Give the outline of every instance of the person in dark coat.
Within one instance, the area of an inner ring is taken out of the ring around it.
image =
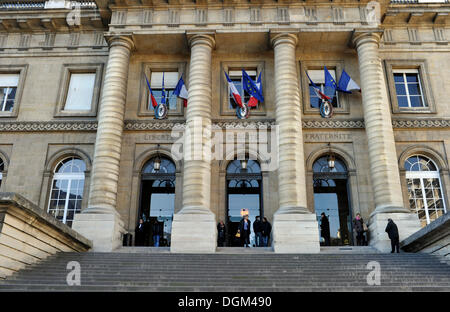
[[[260,216],[257,216],[253,225],[253,229],[255,234],[255,239],[256,247],[261,247],[263,246],[262,237],[263,237],[262,233],[263,229],[263,225],[260,219]]]
[[[223,220],[220,220],[220,221],[217,226],[218,234],[218,246],[223,247],[225,243],[226,235],[226,228]]]
[[[136,227],[135,234],[135,246],[144,246],[145,235],[146,233],[146,228],[144,224],[144,221],[141,217],[139,220],[138,226]]]
[[[330,228],[329,221],[324,212],[322,212],[321,215],[321,225],[320,223],[321,231],[321,235],[324,239],[325,241],[324,245],[326,246],[330,246]]]
[[[241,219],[238,230],[240,232],[241,244],[246,247],[250,247],[250,239],[251,226],[251,222],[249,219],[248,215],[246,215]]]
[[[160,240],[162,235],[163,235],[163,229],[161,224],[156,220],[155,219],[152,225],[152,232],[154,245],[155,247],[159,247]]]
[[[363,246],[364,244],[364,222],[359,213],[357,213],[356,217],[353,221],[353,226],[355,233],[356,231],[357,245],[359,246]]]
[[[394,253],[396,248],[398,254],[400,252],[399,249],[400,249],[399,244],[399,234],[397,226],[393,221],[393,220],[389,218],[388,221],[387,228],[386,226],[385,232],[387,232],[390,240],[391,240],[391,253]]]
[[[263,232],[262,230],[263,241],[263,245],[264,247],[268,247],[268,244],[271,232],[272,227],[266,217],[264,217],[262,222],[262,226]]]

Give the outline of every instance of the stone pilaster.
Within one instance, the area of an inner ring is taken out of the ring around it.
[[[88,206],[81,214],[77,214],[73,223],[73,228],[93,241],[94,245],[93,251],[110,251],[121,245],[122,241],[121,236],[125,232],[123,223],[116,209],[119,174],[119,167],[122,145],[123,124],[127,85],[130,54],[133,47],[133,40],[127,36],[113,36],[107,39],[110,46],[109,56],[102,91],[94,156],[89,195]]]
[[[171,246],[171,252],[215,252],[217,232],[215,216],[210,210],[211,176],[211,151],[210,140],[212,88],[211,73],[211,56],[215,43],[214,36],[207,34],[195,34],[189,36],[189,43],[191,47],[191,55],[189,75],[189,93],[186,117],[186,124],[184,150],[183,181],[183,202],[181,211],[175,215],[172,225]]]
[[[278,140],[279,155],[278,164],[278,179],[279,209],[274,216],[273,244],[275,252],[285,253],[308,252],[320,252],[318,226],[315,215],[309,212],[306,208],[307,204],[304,157],[301,114],[301,103],[296,58],[296,46],[298,40],[296,34],[282,33],[272,36],[272,43],[274,48],[275,66],[275,80],[276,118],[279,133]]]
[[[408,209],[403,206],[402,192],[393,130],[385,80],[379,55],[379,42],[382,34],[378,32],[355,32],[353,39],[358,54],[361,84],[362,100],[369,155],[371,178],[375,203],[375,209],[370,216],[370,237],[371,245],[382,251],[390,250],[390,245],[387,235],[384,231],[387,224],[387,218],[392,218],[398,225],[401,239],[408,236],[420,229],[420,224],[417,216],[410,213]]]

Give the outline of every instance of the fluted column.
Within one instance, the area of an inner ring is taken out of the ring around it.
[[[279,131],[278,142],[278,186],[279,208],[274,217],[274,252],[290,253],[299,252],[320,252],[320,247],[317,223],[315,216],[307,210],[307,204],[303,142],[301,114],[301,105],[299,85],[299,75],[297,70],[296,57],[297,35],[288,33],[273,34],[272,41],[274,51],[276,122]]]
[[[385,81],[378,50],[379,41],[381,36],[379,33],[363,33],[355,36],[354,40],[358,54],[359,62],[361,85],[362,99],[366,132],[368,142],[371,178],[376,208],[375,212],[409,212],[403,206],[403,202],[401,188],[395,143],[389,106]]]
[[[76,214],[73,223],[73,229],[93,241],[93,251],[111,251],[120,246],[122,242],[122,236],[125,232],[124,224],[116,209],[119,174],[119,167],[122,145],[123,123],[127,89],[128,72],[130,55],[133,45],[132,39],[128,36],[110,36],[108,42],[110,47],[108,63],[102,89],[102,93],[95,146],[88,203],[88,207],[79,214]]]
[[[307,208],[304,155],[302,129],[299,82],[295,54],[296,47],[298,39],[296,35],[292,34],[278,34],[272,40],[275,57],[275,88],[276,122],[279,133],[278,151],[279,156],[278,177],[279,209],[276,213],[308,213]]]
[[[211,174],[211,156],[210,136],[212,95],[211,64],[212,51],[215,45],[214,37],[209,34],[194,34],[189,36],[189,42],[191,49],[191,54],[189,74],[189,93],[186,117],[186,125],[184,147],[183,182],[183,195],[182,208],[179,213],[175,214],[172,225],[171,252],[214,252],[216,248],[216,241],[217,233],[215,216],[210,210]]]
[[[211,152],[207,135],[211,125],[212,84],[211,73],[211,56],[212,50],[215,44],[214,38],[210,35],[195,35],[190,38],[189,42],[191,47],[191,55],[189,75],[189,93],[188,104],[186,114],[186,121],[183,184],[183,207],[180,213],[210,213],[210,192],[211,170],[210,154]]]
[[[397,155],[385,80],[379,55],[379,42],[382,34],[378,32],[355,32],[353,39],[358,54],[361,84],[362,101],[364,113],[365,129],[367,135],[371,180],[374,195],[375,209],[372,213],[370,222],[371,244],[375,244],[378,249],[387,251],[389,246],[386,233],[383,232],[388,218],[392,218],[398,225],[402,239],[420,229],[417,216],[410,214],[408,209],[404,207],[399,172]]]
[[[119,164],[121,155],[124,113],[126,97],[130,53],[133,46],[133,42],[130,38],[122,36],[115,36],[109,39],[110,51],[103,87],[102,97],[101,98],[97,132],[91,178],[88,207],[84,212],[89,213],[115,213],[116,211],[118,182],[119,178]]]

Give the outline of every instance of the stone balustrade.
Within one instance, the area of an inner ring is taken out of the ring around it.
[[[85,252],[92,248],[92,242],[79,234],[66,225],[62,223],[23,197],[15,193],[0,193],[0,280],[27,266],[37,262],[59,252]]]

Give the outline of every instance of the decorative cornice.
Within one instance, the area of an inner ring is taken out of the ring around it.
[[[302,123],[303,128],[329,128],[333,129],[340,128],[344,128],[357,129],[364,128],[364,122],[361,118],[361,120],[343,120],[321,119],[316,119],[314,120],[303,120]]]
[[[450,119],[426,119],[422,120],[414,119],[397,119],[392,121],[393,127],[394,128],[446,128],[450,127]]]
[[[0,131],[9,132],[38,132],[45,131],[43,132],[52,131],[97,131],[97,121],[60,121],[42,122],[38,121],[24,122],[7,121],[9,122],[0,122]]]
[[[8,121],[0,122],[0,132],[42,132],[65,131],[97,131],[97,121],[75,121],[70,121]],[[186,122],[182,119],[175,119],[171,120],[124,120],[124,131],[139,131],[184,129]],[[317,119],[304,119],[301,126],[305,129],[364,129],[364,123],[363,119],[349,120]],[[422,120],[414,119],[393,119],[392,124],[394,129],[444,128],[450,128],[450,119],[426,119]],[[211,124],[215,127],[224,128],[244,129],[248,127],[269,127],[276,124],[275,119],[250,119],[244,120],[222,119],[213,119]]]

